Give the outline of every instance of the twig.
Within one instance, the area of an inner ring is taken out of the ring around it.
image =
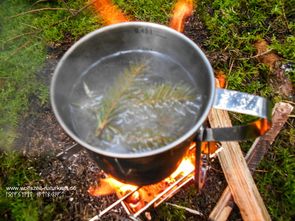
[[[74,14],[71,10],[71,9],[67,3],[66,4],[65,0],[62,0],[62,1],[65,5],[65,6],[68,10],[70,14],[74,15]]]
[[[4,61],[6,61],[11,57],[15,55],[17,53],[22,49],[26,47],[30,42],[31,44],[31,40],[26,41],[23,45],[22,45],[16,49],[9,55],[7,55],[9,56],[5,58]]]
[[[47,28],[49,28],[61,23],[62,22],[69,19],[74,17],[78,15],[84,10],[94,3],[95,3],[96,0],[94,0],[90,2],[78,10],[75,10],[75,12],[71,14],[72,15],[66,17],[62,19],[57,22],[55,22],[49,25]],[[40,31],[32,32],[27,32],[13,37],[7,40],[6,42],[8,42],[12,40],[14,40],[26,35],[37,34],[44,31],[45,30],[38,30]]]
[[[273,49],[270,49],[266,51],[256,55],[246,58],[239,58],[239,60],[246,60],[260,57],[261,56],[265,55],[273,51]]]
[[[36,2],[31,5],[34,6],[38,4],[43,2],[47,2],[49,0],[40,0],[36,1]]]
[[[18,17],[23,15],[37,12],[51,10],[55,11],[58,10],[62,10],[71,11],[71,10],[75,12],[77,11],[75,9],[59,8],[39,8],[41,9],[36,9],[20,13],[13,16],[7,17],[9,18],[13,18]]]
[[[266,173],[270,171],[265,170],[261,170],[257,169],[257,170],[254,171],[260,173]]]
[[[87,4],[77,11],[76,10],[76,15],[73,16],[75,16],[82,11],[91,5],[93,4],[98,0],[95,0],[91,1]]]
[[[20,24],[22,24],[29,27],[34,29],[38,30],[40,29],[32,25],[21,22]]]
[[[62,22],[69,19],[74,17],[76,16],[95,2],[97,0],[94,0],[84,6],[78,10],[75,10],[75,12],[71,14],[72,15],[66,17],[62,19],[57,22],[55,22],[49,25],[47,28],[49,28],[61,23]],[[13,37],[9,39],[5,42],[3,43],[6,43],[10,41],[14,40],[27,35],[40,34],[38,33],[45,31],[43,30],[37,30],[39,31],[31,32],[27,32]],[[39,2],[41,2],[40,0]]]
[[[293,102],[289,100],[284,100],[281,102],[291,103],[289,104],[295,105],[295,102]]]
[[[112,209],[117,205],[122,202],[130,196],[139,189],[142,188],[138,186],[134,191],[131,191],[112,204],[102,211],[97,215],[93,217],[88,221],[91,221],[100,220],[101,217],[106,213]]]
[[[39,34],[37,33],[41,32],[41,30],[37,31],[26,32],[22,34],[17,35],[5,41],[4,43],[7,43],[11,41],[15,40],[24,36],[28,35]]]
[[[229,70],[228,75],[230,75],[233,67],[233,65],[235,61],[235,60],[234,58],[230,64],[230,66]]]
[[[235,60],[234,58],[230,64],[229,73],[228,71],[228,76],[231,74],[232,70]],[[225,89],[226,88],[228,87],[228,81],[226,81]]]
[[[283,1],[282,9],[283,15],[282,14],[284,22],[289,32],[291,33],[291,29],[290,29],[288,20],[286,16],[285,9],[285,5]]]
[[[216,172],[222,174],[223,174],[223,171],[215,168],[212,166],[209,168]]]
[[[180,209],[184,209],[186,211],[196,215],[204,216],[203,213],[200,212],[196,210],[182,206],[171,203],[166,202],[166,204]]]
[[[57,22],[55,22],[49,25],[47,28],[49,28],[61,23],[61,22],[65,22],[64,21],[77,16],[78,15],[84,10],[96,2],[96,0],[94,0],[90,2],[77,11],[73,14],[62,19]]]

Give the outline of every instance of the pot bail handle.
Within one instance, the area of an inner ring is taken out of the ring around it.
[[[246,140],[251,138],[255,138],[264,134],[271,126],[271,106],[269,100],[262,97],[241,92],[225,89],[217,88],[213,108],[218,109],[240,113],[255,116],[261,118],[247,125],[235,126],[231,127],[219,128],[205,128],[203,131],[201,141],[233,141]]]

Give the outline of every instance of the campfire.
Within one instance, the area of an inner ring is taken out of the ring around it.
[[[196,151],[196,143],[192,143],[187,153],[178,167],[169,177],[155,184],[144,186],[137,186],[121,182],[106,174],[104,179],[101,179],[98,186],[92,186],[87,190],[91,195],[99,197],[114,194],[120,199],[108,207],[91,220],[95,220],[102,216],[120,203],[123,207],[128,215],[131,215],[136,218],[144,211],[151,206],[156,207],[179,191],[181,187],[182,187],[197,177],[199,179],[194,181],[199,189],[203,185],[203,181],[208,168],[207,161],[209,153],[213,153],[216,149],[216,145],[206,145],[209,143],[203,143],[202,146],[198,147],[200,151]],[[98,0],[94,2],[94,4],[96,10],[106,25],[109,25],[129,21],[128,17],[116,6],[109,0]],[[194,0],[178,0],[173,7],[173,11],[169,26],[174,29],[180,32],[184,32],[184,24],[186,20],[192,13],[194,4]]]
[[[99,179],[99,186],[92,186],[87,190],[91,195],[99,197],[114,194],[118,197],[118,200],[106,208],[97,215],[91,219],[91,221],[100,219],[100,218],[120,203],[130,218],[136,218],[150,207],[156,207],[174,195],[185,185],[194,180],[195,185],[197,190],[203,187],[208,165],[209,158],[213,155],[217,155],[221,158],[223,157],[219,155],[220,151],[216,151],[218,146],[215,142],[206,142],[204,141],[223,140],[223,138],[218,138],[219,130],[215,130],[215,135],[213,130],[202,134],[209,137],[198,139],[197,137],[198,142],[192,144],[187,148],[187,152],[182,159],[180,154],[180,159],[172,165],[179,167],[171,174],[158,183],[144,186],[136,186],[129,183],[123,183],[105,173],[105,179]],[[234,133],[235,140],[241,140],[265,133],[270,128],[269,116],[269,112],[266,111],[254,110],[252,106],[257,104],[264,105],[265,110],[269,109],[268,108],[266,100],[253,95],[249,95],[238,92],[234,92],[227,90],[219,90],[220,100],[220,108],[216,103],[216,108],[248,114],[259,117],[264,119],[255,122],[246,126],[228,130]],[[109,25],[129,21],[129,18],[109,0],[98,0],[94,2],[95,8],[106,25]],[[192,15],[193,8],[194,4],[194,0],[178,0],[175,4],[169,26],[179,32],[184,32],[184,24],[187,18]],[[237,108],[227,96],[231,96],[234,100],[236,95],[246,101],[242,104],[238,103]],[[137,30],[136,33],[151,34],[148,29]],[[209,117],[209,121],[212,127],[219,127],[211,117],[211,122]],[[224,141],[231,140],[226,135],[222,134]],[[253,133],[243,133],[251,129]],[[264,205],[261,205],[262,210],[265,211]],[[244,103],[250,104],[246,108]],[[220,119],[217,115],[214,119]],[[130,182],[133,177],[129,176]],[[103,168],[107,171],[107,167]],[[161,179],[167,175],[166,173]],[[185,147],[188,147],[187,142]],[[239,164],[239,162],[235,163],[232,164]],[[240,109],[242,107],[245,109]]]
[[[92,219],[95,220],[103,215],[120,203],[123,207],[128,215],[136,218],[137,217],[151,206],[155,208],[178,192],[183,186],[187,184],[195,178],[196,154],[196,143],[192,143],[187,153],[178,167],[169,177],[155,184],[140,187],[124,183],[106,175],[106,178],[100,180],[99,186],[92,186],[87,190],[91,195],[99,197],[112,194],[116,194],[119,200],[118,200],[104,210],[100,212],[101,213]],[[204,180],[208,167],[206,159],[208,155],[202,154],[200,164],[200,172],[201,180]],[[206,145],[202,145],[203,151],[209,153],[208,146]],[[203,186],[203,183],[199,184]]]

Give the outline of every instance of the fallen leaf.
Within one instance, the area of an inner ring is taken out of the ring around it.
[[[284,69],[281,65],[282,58],[273,52],[269,50],[268,45],[269,47],[269,45],[266,40],[262,39],[255,42],[254,45],[257,51],[257,55],[256,56],[258,60],[262,63],[267,65],[270,69],[272,73],[270,76],[270,82],[274,90],[275,91],[279,94],[284,97],[291,98],[293,95],[293,86]]]
[[[271,51],[270,51],[268,47],[269,45],[266,40],[262,39],[255,42],[254,45],[257,51],[257,55],[256,56],[258,60],[262,63],[267,65],[271,70],[274,70],[281,59],[278,55]]]

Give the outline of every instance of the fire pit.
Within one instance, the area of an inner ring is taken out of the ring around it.
[[[136,186],[123,183],[105,174],[105,178],[101,178],[98,186],[91,186],[87,191],[93,196],[99,197],[116,194],[119,199],[103,210],[96,216],[90,220],[95,220],[101,218],[119,204],[123,207],[126,213],[130,218],[135,219],[144,213],[147,209],[158,207],[161,203],[165,202],[177,193],[183,187],[188,184],[193,184],[198,188],[202,188],[208,168],[209,168],[208,161],[211,158],[215,156],[215,154],[209,154],[214,152],[217,147],[211,144],[209,149],[208,145],[201,146],[202,150],[201,161],[196,161],[196,143],[192,143],[178,168],[168,177],[159,183],[145,186]],[[70,157],[74,154],[81,150],[81,146],[77,145],[73,145],[57,156],[65,159]],[[196,164],[200,164],[200,174],[198,175],[200,178],[199,183],[196,183],[195,177],[197,169],[195,171]],[[201,213],[197,215],[202,215]]]

